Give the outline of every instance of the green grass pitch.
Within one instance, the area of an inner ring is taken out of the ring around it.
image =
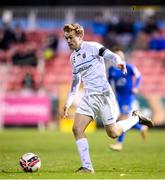
[[[74,170],[80,167],[80,162],[72,133],[62,133],[57,131],[53,132],[52,131],[40,132],[34,129],[9,129],[0,132],[0,178],[3,179],[161,179],[165,178],[165,130],[149,130],[148,137],[146,143],[142,142],[139,132],[132,130],[128,132],[124,145],[124,150],[121,152],[114,152],[109,149],[108,145],[115,142],[115,140],[109,139],[104,130],[97,130],[96,132],[87,134],[89,141],[91,157],[95,171],[95,175],[87,174],[75,174]],[[22,155],[28,152],[32,152],[37,154],[42,159],[42,167],[37,173],[23,173],[19,166],[19,160]]]

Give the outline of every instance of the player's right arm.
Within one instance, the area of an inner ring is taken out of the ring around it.
[[[68,110],[70,106],[71,106],[78,91],[81,81],[80,75],[77,73],[78,74],[73,74],[72,82],[70,90],[65,104],[64,109],[64,117],[67,117],[68,115]]]

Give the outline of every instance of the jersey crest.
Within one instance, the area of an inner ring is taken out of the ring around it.
[[[82,56],[85,60],[86,57],[86,53],[83,53]]]

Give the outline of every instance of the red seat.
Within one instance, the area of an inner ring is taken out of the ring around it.
[[[162,60],[165,59],[165,54],[164,52],[150,51],[145,51],[147,52],[141,51],[134,51],[132,54],[132,59],[131,63],[135,64],[137,68],[138,68],[142,75],[142,83],[140,89],[141,93],[146,94],[152,94],[165,95],[165,91],[163,92],[165,84],[164,76],[165,74],[165,68],[164,61],[162,64]]]

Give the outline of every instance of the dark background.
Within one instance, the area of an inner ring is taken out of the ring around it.
[[[100,5],[104,6],[105,5],[125,5],[165,5],[165,0],[1,0],[0,3],[1,6],[17,6],[21,5],[32,6],[30,5],[36,6],[40,6],[44,5],[49,6],[71,6],[76,5],[74,6],[85,5],[89,5],[87,6],[94,5],[98,6]]]

